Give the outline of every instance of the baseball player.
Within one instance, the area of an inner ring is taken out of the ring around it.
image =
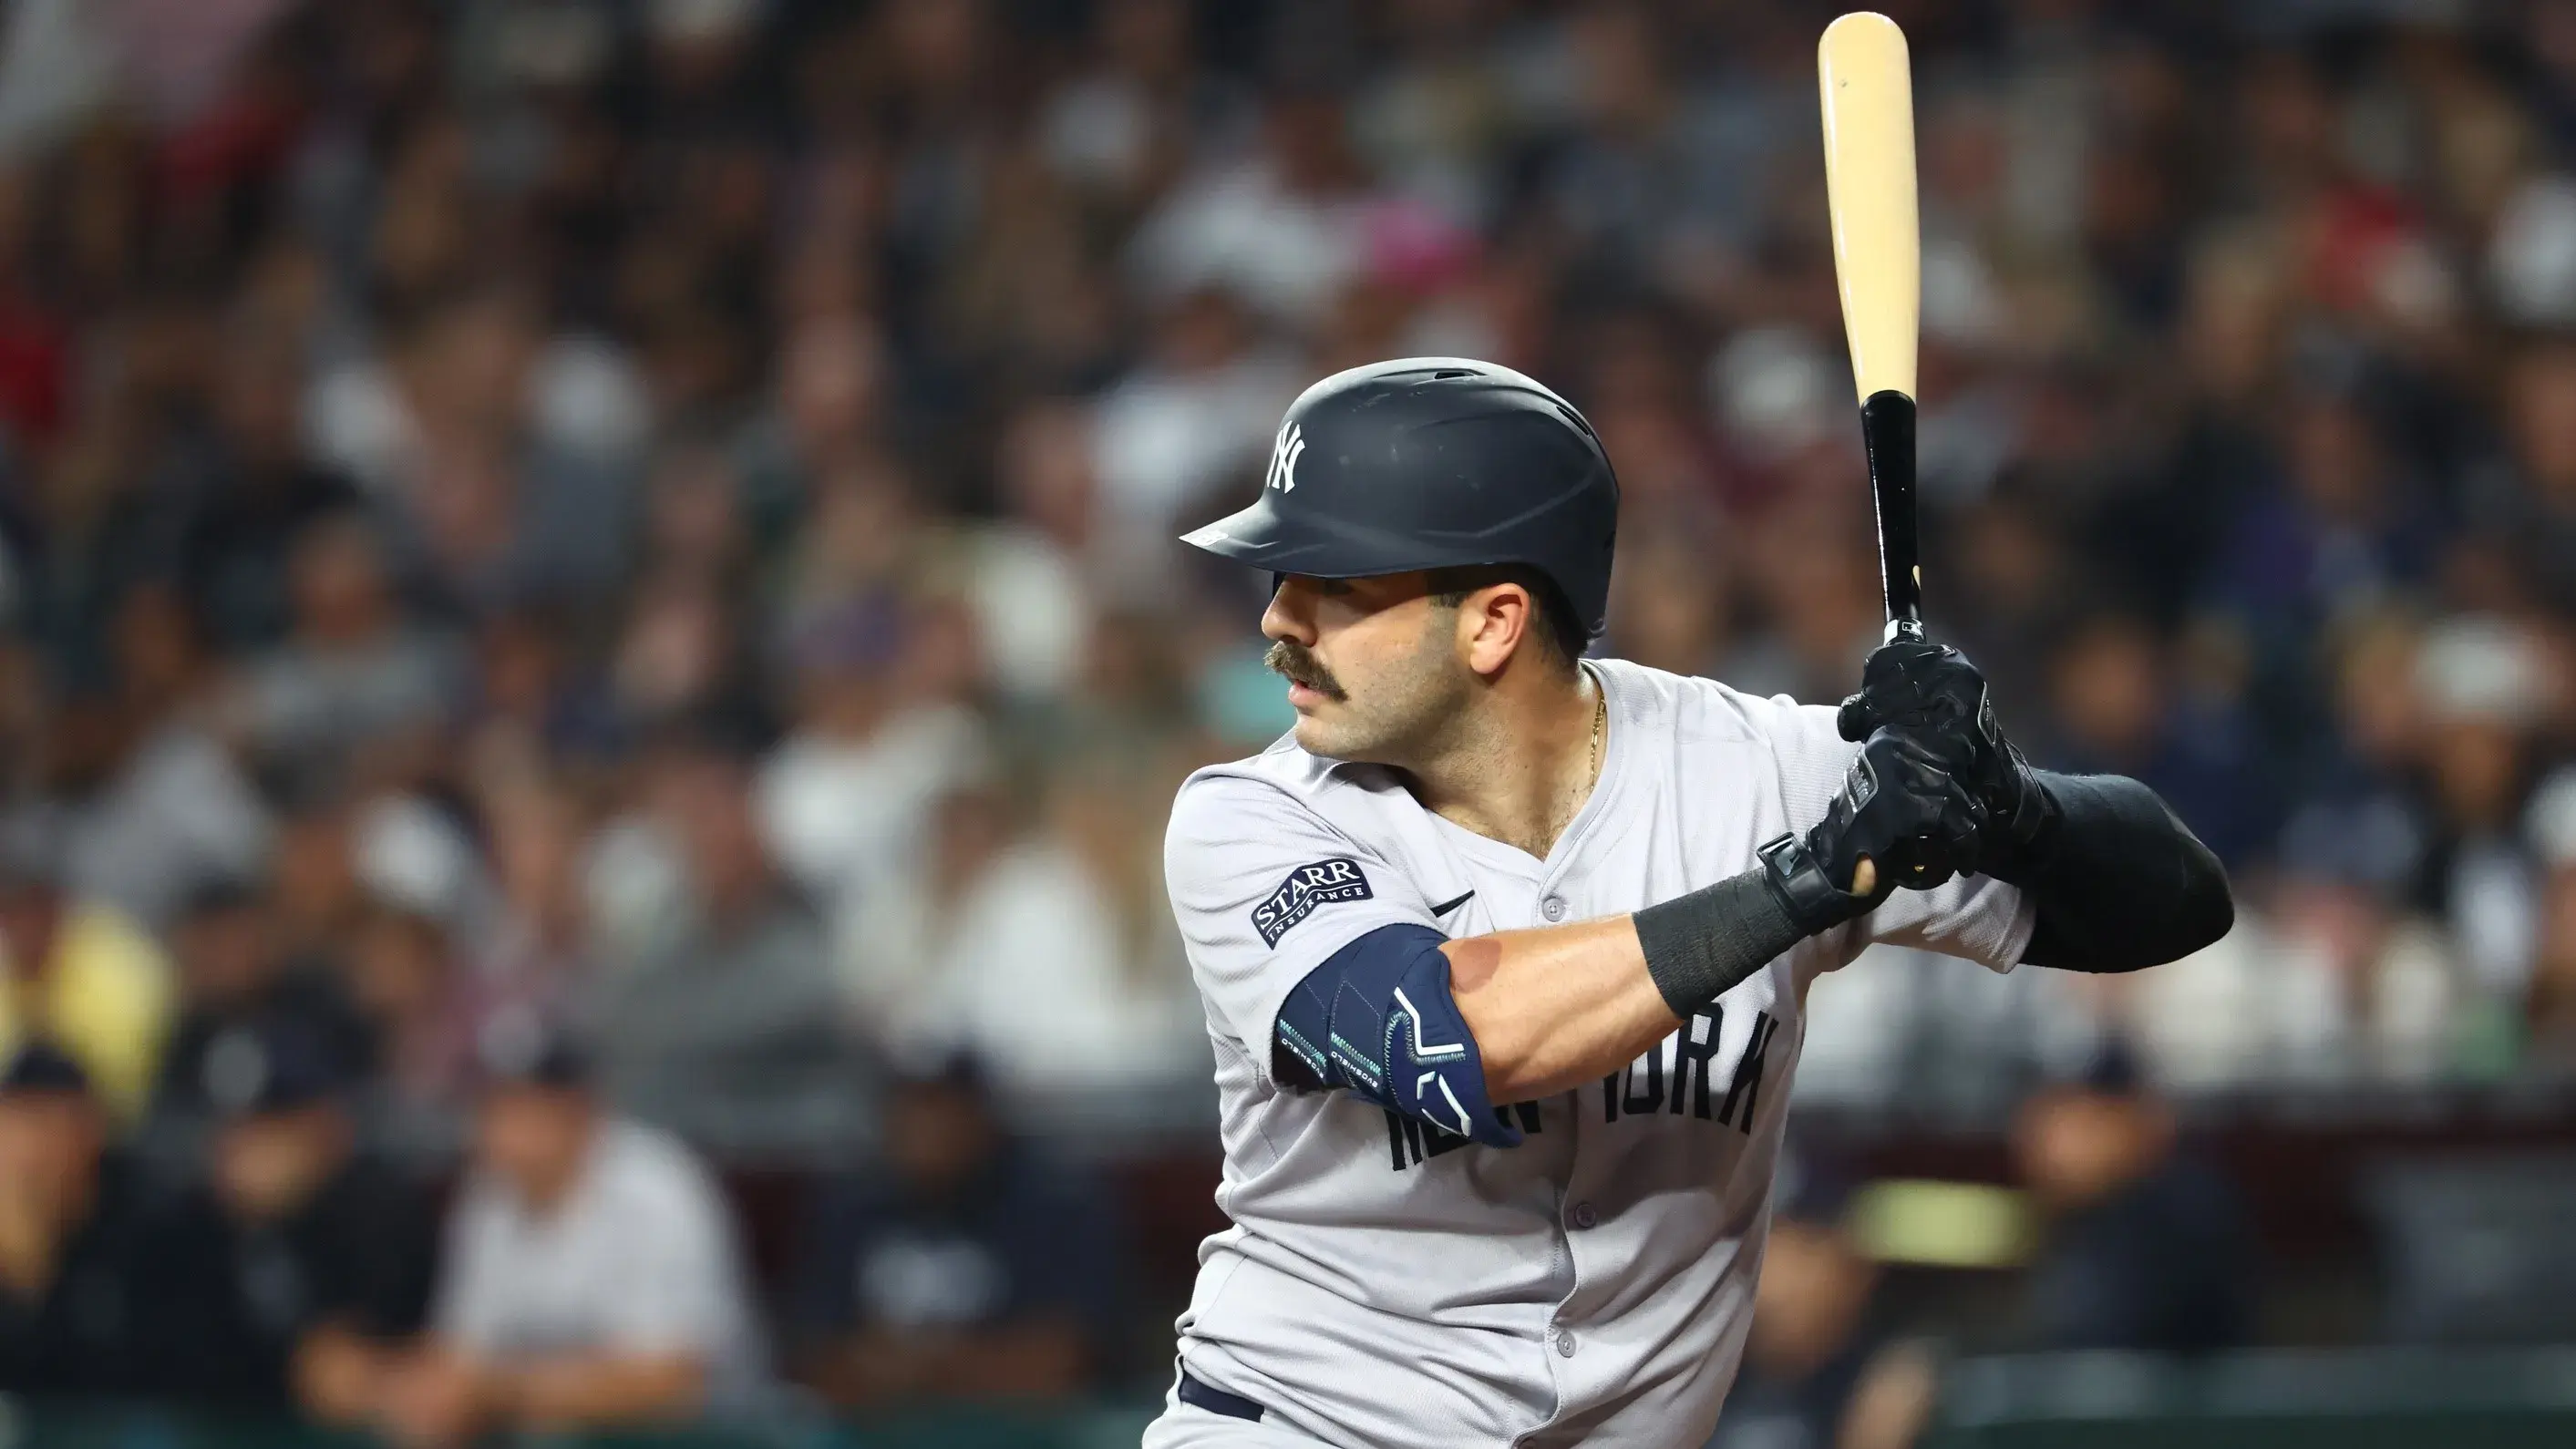
[[[1876,650],[1838,712],[1582,653],[1604,626],[1619,490],[1596,435],[1574,407],[1530,378],[1482,361],[1410,358],[1354,369],[1316,383],[1287,411],[1259,499],[1185,541],[1275,576],[1262,627],[1298,718],[1293,731],[1253,758],[1197,771],[1180,789],[1169,827],[1165,873],[1216,1046],[1228,1229],[1205,1242],[1173,1391],[1145,1449],[1251,1446],[1698,1446],[1712,1429],[1744,1342],[1809,982],[1879,941],[1979,960],[2120,972],[2171,959],[2217,939],[2233,921],[2223,869],[2150,791],[2132,780],[2034,771],[1997,731],[1980,675],[1952,648],[1899,642]]]

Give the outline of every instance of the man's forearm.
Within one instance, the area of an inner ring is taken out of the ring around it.
[[[631,1424],[692,1416],[702,1405],[705,1381],[704,1365],[695,1354],[584,1354],[521,1366],[488,1368],[497,1415],[522,1425],[568,1427]]]
[[[1047,1319],[1001,1325],[963,1334],[941,1357],[931,1379],[937,1390],[948,1397],[972,1400],[1069,1398],[1083,1389],[1089,1356],[1080,1326],[1069,1321]]]
[[[2030,893],[2038,925],[2022,959],[2032,964],[2095,972],[2123,972],[2169,962],[2224,937],[2234,921],[2232,897],[2224,868],[2152,790],[2135,780],[2117,776],[2081,777],[2033,772],[2050,797],[2054,815],[2025,859],[2004,863],[1993,872]]]
[[[1452,994],[1480,1049],[1489,1100],[1498,1103],[1533,1100],[1620,1069],[1680,1025],[1683,1019],[1812,933],[1815,921],[1800,922],[1759,868],[1628,916],[1447,942]]]
[[[1572,1088],[1623,1066],[1681,1024],[1647,970],[1633,917],[1625,915],[1564,925],[1451,940],[1440,947],[1450,962],[1452,995],[1481,1052],[1489,1099],[1496,1104],[1530,1101]]]
[[[1451,998],[1480,1051],[1487,1100],[1500,1105],[1546,1096],[1624,1067],[1706,1004],[1799,942],[1870,910],[1900,883],[1925,890],[1948,880],[1976,839],[1977,803],[1945,770],[1939,756],[1915,742],[1883,729],[1865,742],[1823,819],[1802,833],[1785,833],[1763,844],[1753,869],[1628,915],[1572,926],[1506,933],[1440,944],[1449,961]]]
[[[811,1386],[834,1403],[850,1407],[868,1407],[922,1399],[1064,1398],[1080,1393],[1087,1380],[1090,1355],[1079,1325],[1064,1319],[1042,1318],[965,1331],[870,1326],[835,1341],[809,1364],[805,1377]]]

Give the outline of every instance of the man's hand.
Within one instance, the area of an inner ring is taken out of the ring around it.
[[[1763,846],[1760,853],[1774,894],[1800,929],[1811,934],[1865,913],[1899,888],[1931,890],[1971,865],[1985,820],[1982,803],[1954,777],[1941,757],[1905,733],[1885,728],[1869,736],[1825,817],[1802,838],[1784,835]]]
[[[471,1359],[445,1346],[433,1344],[422,1348],[389,1369],[380,1379],[381,1402],[377,1409],[378,1424],[388,1440],[407,1449],[451,1449],[471,1439],[491,1417],[484,1374]]]
[[[2031,845],[2048,818],[2051,803],[2018,750],[2003,736],[1996,721],[1985,678],[1959,650],[1946,645],[1900,640],[1875,649],[1865,663],[1861,689],[1840,703],[1837,730],[1846,740],[1861,741],[1882,730],[1895,732],[1939,761],[1945,771],[1979,801],[1983,817],[1974,854],[1960,864],[1963,870],[2004,876]]]
[[[307,1331],[295,1346],[289,1367],[297,1401],[307,1416],[321,1423],[337,1426],[360,1426],[387,1401],[389,1384],[399,1375],[400,1356],[338,1323],[327,1323]]]

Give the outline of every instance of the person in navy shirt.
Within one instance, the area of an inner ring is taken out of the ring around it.
[[[792,1319],[805,1381],[836,1403],[854,1407],[937,1399],[1060,1398],[1085,1392],[1113,1357],[1122,1248],[1115,1215],[1096,1184],[1006,1131],[994,1115],[981,1067],[962,1055],[935,1069],[898,1080],[886,1101],[882,1163],[823,1190],[807,1232]]]

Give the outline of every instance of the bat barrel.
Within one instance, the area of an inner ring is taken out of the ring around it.
[[[1819,42],[1818,77],[1836,274],[1859,401],[1877,522],[1888,641],[1923,636],[1916,496],[1917,335],[1920,306],[1920,245],[1910,64],[1903,32],[1884,15],[1859,11],[1834,20]]]
[[[1914,127],[1908,50],[1900,28],[1881,14],[1861,12],[1841,16],[1828,27],[1819,44],[1819,91],[1836,275],[1859,402],[1889,388],[1913,397],[1917,391],[1917,338],[1920,303],[1920,248]]]

